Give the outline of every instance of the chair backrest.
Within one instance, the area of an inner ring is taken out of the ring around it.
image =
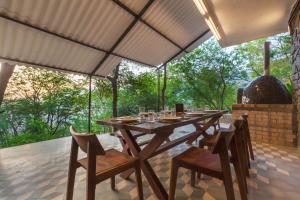
[[[224,129],[218,132],[216,140],[218,140],[217,141],[213,148],[212,153],[216,154],[222,152],[223,152],[229,149],[231,142],[235,132],[235,127],[232,123],[228,129]]]
[[[234,137],[234,141],[235,145],[243,145],[240,143],[242,143],[244,135],[245,120],[240,118],[241,119],[238,119],[234,120],[234,124],[236,128]]]
[[[244,121],[243,124],[244,130],[246,133],[244,134],[249,134],[250,130],[249,132],[248,118],[248,114],[244,114],[241,116]]]
[[[103,148],[95,134],[85,133],[80,133],[76,132],[76,131],[71,125],[70,129],[70,133],[71,131],[72,136],[80,148],[83,152],[88,153],[88,145],[92,145],[92,147],[95,151],[96,155],[104,155],[105,153],[104,149]]]

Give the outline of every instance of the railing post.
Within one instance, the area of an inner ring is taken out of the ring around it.
[[[91,130],[91,109],[92,93],[92,77],[90,74],[89,79],[89,89],[88,104],[88,131],[90,134]]]
[[[166,63],[163,67],[164,71],[163,74],[164,72],[163,79],[163,83],[162,94],[162,98],[161,96],[162,100],[162,108],[164,111],[165,107],[165,93],[167,85],[167,70]]]
[[[160,69],[157,69],[157,110],[159,113],[160,109]]]

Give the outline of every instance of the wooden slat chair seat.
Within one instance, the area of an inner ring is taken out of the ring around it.
[[[67,200],[73,199],[73,194],[75,178],[77,168],[82,167],[86,170],[87,175],[86,184],[86,200],[95,200],[95,192],[96,184],[101,182],[109,178],[111,179],[111,187],[114,191],[115,187],[115,176],[127,170],[134,169],[136,175],[136,179],[139,199],[143,199],[143,195],[141,175],[140,163],[138,159],[132,157],[127,154],[118,151],[113,149],[104,150],[96,136],[97,135],[92,134],[78,133],[70,126],[70,131],[72,135],[72,141],[70,157],[68,178],[67,193]],[[78,160],[78,151],[79,147],[87,156],[83,158]]]
[[[184,164],[184,166],[188,166],[193,167],[196,165],[199,170],[200,171],[205,174],[214,174],[214,178],[215,177],[219,178],[222,177],[222,169],[219,156],[218,154],[213,154],[209,151],[203,148],[191,147],[183,153],[174,158],[174,160],[177,160]]]
[[[106,151],[104,155],[97,155],[96,158],[96,175],[110,171],[118,171],[119,167],[126,168],[132,168],[132,167],[137,161],[137,159],[120,152],[114,149],[111,149]],[[88,158],[85,158],[78,160],[78,162],[83,168],[88,169]]]
[[[238,154],[238,149],[235,136],[235,132],[236,130],[234,125],[231,125],[229,129],[223,130],[217,134],[215,146],[213,147],[212,151],[205,150],[201,148],[193,147],[178,155],[172,159],[171,172],[170,188],[169,199],[172,200],[174,199],[175,193],[178,170],[181,167],[189,169],[192,171],[192,177],[191,182],[194,182],[195,173],[197,172],[205,174],[223,180],[225,188],[227,199],[235,199],[234,194],[233,185],[230,166],[230,157],[232,157],[238,181],[238,183],[242,199],[245,200],[247,199],[247,195],[245,183],[243,177],[243,171],[241,167],[240,157]],[[232,156],[229,155],[229,149],[231,149]]]

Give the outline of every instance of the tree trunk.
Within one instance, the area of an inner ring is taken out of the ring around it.
[[[118,107],[117,102],[118,104],[118,86],[119,70],[119,65],[115,68],[113,77],[108,77],[110,76],[106,77],[111,81],[112,85],[112,90],[113,100],[112,105],[113,117],[117,117],[118,115],[117,109]]]
[[[117,82],[115,79],[112,83],[112,86],[113,100],[112,108],[113,112],[113,117],[117,117],[118,115],[117,110],[118,94],[118,89]]]
[[[2,63],[0,73],[0,107],[3,101],[5,91],[10,78],[11,78],[12,75],[14,71],[15,67],[15,65],[11,65],[7,63]]]
[[[166,65],[164,65],[164,76],[163,81],[162,96],[162,110],[166,109],[165,108],[165,94],[167,83],[167,72]]]

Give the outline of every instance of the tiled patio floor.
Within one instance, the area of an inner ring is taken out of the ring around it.
[[[67,177],[70,142],[70,138],[64,138],[55,140],[26,145],[12,148],[0,149],[0,200],[27,200],[46,199],[57,200],[65,198],[65,193]],[[252,163],[251,176],[248,180],[249,192],[249,199],[257,200],[260,199],[291,199],[300,200],[300,194],[299,186],[300,182],[300,149],[253,143],[254,147],[256,160]],[[190,173],[186,170],[180,170],[179,180],[177,184],[176,199],[225,199],[225,192],[221,181],[204,176],[194,189],[189,185],[190,177]],[[110,191],[110,185],[107,181],[97,185],[96,194],[96,199],[103,199],[107,200],[116,199],[137,199],[134,181],[134,175],[131,180],[127,181],[117,177],[116,182],[117,191]],[[170,158],[186,149],[186,145],[183,144],[171,150],[151,159],[151,163],[166,188],[168,188],[169,180]],[[76,179],[74,199],[85,199],[85,174],[83,170],[79,170],[77,174]],[[120,148],[118,141],[114,138],[108,135],[101,135],[100,140],[105,148]],[[149,187],[145,179],[143,181],[145,199],[156,199]],[[238,188],[236,182],[234,186],[237,199],[239,199]],[[182,130],[178,130],[176,134],[183,134]]]

